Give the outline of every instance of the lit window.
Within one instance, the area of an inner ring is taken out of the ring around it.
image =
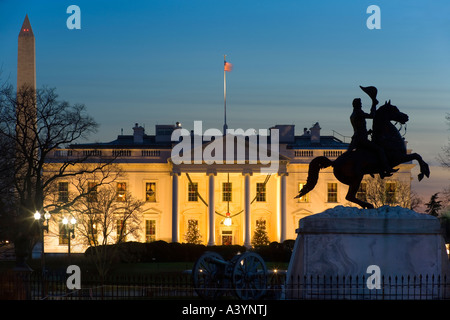
[[[232,183],[228,182],[224,182],[222,185],[222,201],[226,202],[230,201],[231,203],[232,199]]]
[[[68,182],[59,182],[58,185],[58,202],[60,202],[64,203],[68,202]]]
[[[59,245],[67,245],[68,243],[68,238],[66,230],[66,226],[61,222],[59,224]]]
[[[97,183],[95,182],[88,182],[88,197],[87,195],[88,202],[97,202]]]
[[[327,202],[338,202],[337,199],[337,183],[328,183],[327,190]]]
[[[149,202],[156,202],[156,183],[152,182],[150,183],[146,183],[146,201]]]
[[[309,202],[309,193],[305,195],[299,198],[298,197],[298,202]],[[300,192],[306,184],[307,183],[301,182],[297,185],[299,186],[298,191]]]
[[[88,222],[87,230],[88,232],[87,236],[89,244],[92,245],[97,245],[97,224],[96,222],[91,220],[91,221]]]
[[[120,202],[122,202],[126,201],[126,183],[124,182],[118,182],[117,185],[117,195],[116,200]]]
[[[152,242],[156,240],[156,221],[154,220],[146,220],[145,227],[145,241],[148,242]]]
[[[386,204],[395,204],[396,202],[396,183],[394,182],[389,182],[387,183],[386,184]]]
[[[194,202],[198,201],[198,183],[194,182],[188,184],[188,201]]]
[[[256,186],[256,193],[257,191],[256,197],[256,201],[261,202],[265,202],[266,200],[266,184],[264,183],[257,183]]]
[[[363,182],[360,185],[356,195],[357,199],[358,199],[362,201],[367,201],[367,183]]]

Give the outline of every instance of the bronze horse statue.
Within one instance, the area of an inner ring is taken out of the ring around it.
[[[373,151],[364,148],[347,151],[333,161],[324,156],[317,157],[312,160],[309,166],[307,182],[295,198],[302,197],[313,189],[317,183],[320,169],[326,168],[332,165],[334,174],[338,181],[349,186],[348,192],[346,196],[346,200],[357,204],[364,208],[374,208],[372,204],[361,200],[356,197],[357,192],[364,175],[368,174],[373,175],[382,173],[381,166],[377,156]],[[406,146],[403,138],[396,127],[391,121],[395,121],[404,124],[409,120],[408,115],[399,111],[397,107],[391,104],[390,100],[376,110],[373,120],[372,130],[372,141],[383,148],[389,163],[393,167],[406,162],[417,160],[420,166],[420,172],[418,176],[420,182],[424,176],[429,177],[430,173],[429,167],[427,163],[423,161],[422,157],[418,153],[407,154]]]

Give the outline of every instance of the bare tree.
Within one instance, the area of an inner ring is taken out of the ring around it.
[[[39,234],[39,229],[33,218],[34,211],[44,211],[44,198],[48,190],[56,180],[66,177],[73,177],[87,172],[94,173],[103,170],[113,159],[86,168],[78,164],[89,162],[89,157],[75,152],[73,156],[61,159],[51,164],[52,168],[51,172],[46,171],[55,150],[68,147],[95,132],[98,125],[86,112],[84,105],[78,104],[72,105],[65,101],[59,101],[55,89],[44,88],[37,90],[24,87],[16,93],[11,85],[5,85],[0,90],[0,153],[3,157],[0,166],[1,181],[5,178],[9,183],[6,187],[14,193],[12,199],[15,209],[11,213],[15,222],[11,229],[15,231],[13,241],[15,246],[17,267],[27,268],[26,259]]]
[[[450,187],[446,187],[448,188],[444,188],[441,192],[442,198],[441,196],[442,201],[443,211],[446,212],[444,211],[450,212]]]
[[[450,138],[447,144],[447,145],[442,148],[442,152],[438,155],[438,159],[443,167],[450,168]],[[447,124],[449,127],[450,130],[450,113],[447,113],[446,118]]]
[[[420,206],[422,205],[423,201],[423,200],[418,194],[418,193],[413,190],[411,190],[410,199],[410,209],[413,210],[417,211]]]
[[[13,146],[11,146],[11,141],[0,135],[0,243],[6,243],[12,240],[13,234],[11,229],[12,219],[14,216],[14,187],[13,189],[14,180],[13,166],[11,162],[12,156]]]
[[[114,183],[91,190],[87,194],[72,207],[72,213],[76,214],[77,218],[77,238],[86,246],[90,246],[90,254],[88,255],[94,263],[100,275],[104,277],[110,269],[112,263],[116,257],[118,246],[109,246],[113,244],[120,244],[126,242],[130,237],[138,242],[141,234],[141,222],[143,202],[135,199],[128,193],[124,194],[118,191]],[[84,193],[84,187],[79,187],[79,192]]]
[[[369,177],[362,182],[362,186],[357,196],[365,198],[364,200],[370,202],[376,208],[386,205],[399,206],[414,210],[420,205],[422,201],[415,191],[411,191],[410,185],[395,179],[388,181],[379,177],[379,175],[375,175],[373,178]]]

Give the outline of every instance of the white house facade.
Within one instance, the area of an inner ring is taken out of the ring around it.
[[[191,224],[197,226],[201,244],[212,245],[235,244],[249,246],[258,223],[263,223],[270,241],[282,242],[288,239],[295,239],[299,219],[339,205],[353,206],[345,198],[348,187],[340,183],[334,176],[332,167],[321,170],[316,188],[301,199],[294,199],[301,187],[306,183],[310,161],[317,156],[325,156],[333,160],[347,150],[348,144],[333,136],[321,135],[318,122],[300,135],[295,135],[295,125],[277,125],[271,129],[278,129],[277,153],[271,152],[273,171],[263,169],[269,167],[248,157],[253,149],[268,152],[274,142],[261,144],[262,135],[255,140],[249,137],[239,140],[234,150],[245,150],[245,160],[234,157],[232,161],[225,161],[226,155],[222,155],[224,161],[208,161],[204,158],[199,161],[183,162],[173,160],[179,153],[174,151],[181,142],[172,140],[174,131],[182,127],[178,123],[174,125],[156,125],[154,135],[147,135],[142,127],[136,124],[131,135],[119,135],[116,140],[106,143],[95,143],[72,145],[69,149],[55,150],[47,170],[76,153],[89,155],[92,164],[102,158],[114,158],[114,163],[124,174],[112,182],[119,194],[130,193],[134,198],[144,202],[141,214],[141,228],[138,236],[127,237],[127,241],[148,242],[158,240],[170,242],[186,242],[186,235]],[[68,242],[61,226],[64,217],[73,217],[74,213],[67,210],[52,216],[49,233],[45,235],[45,252],[68,252]],[[400,182],[410,188],[412,163],[399,165],[399,171],[386,180],[395,189],[395,184]],[[57,196],[47,201],[65,201],[73,190],[73,181],[58,181]],[[227,136],[211,141],[202,141],[199,147],[204,154],[209,146],[215,143],[217,155],[218,145],[225,145]],[[77,241],[76,225],[71,245],[71,252],[84,252],[88,246],[81,241]],[[181,150],[185,158],[188,152],[195,153],[195,145],[189,150]]]

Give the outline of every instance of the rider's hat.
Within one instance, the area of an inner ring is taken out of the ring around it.
[[[377,92],[377,88],[373,86],[370,86],[366,87],[360,86],[360,87],[372,100],[376,100]]]

